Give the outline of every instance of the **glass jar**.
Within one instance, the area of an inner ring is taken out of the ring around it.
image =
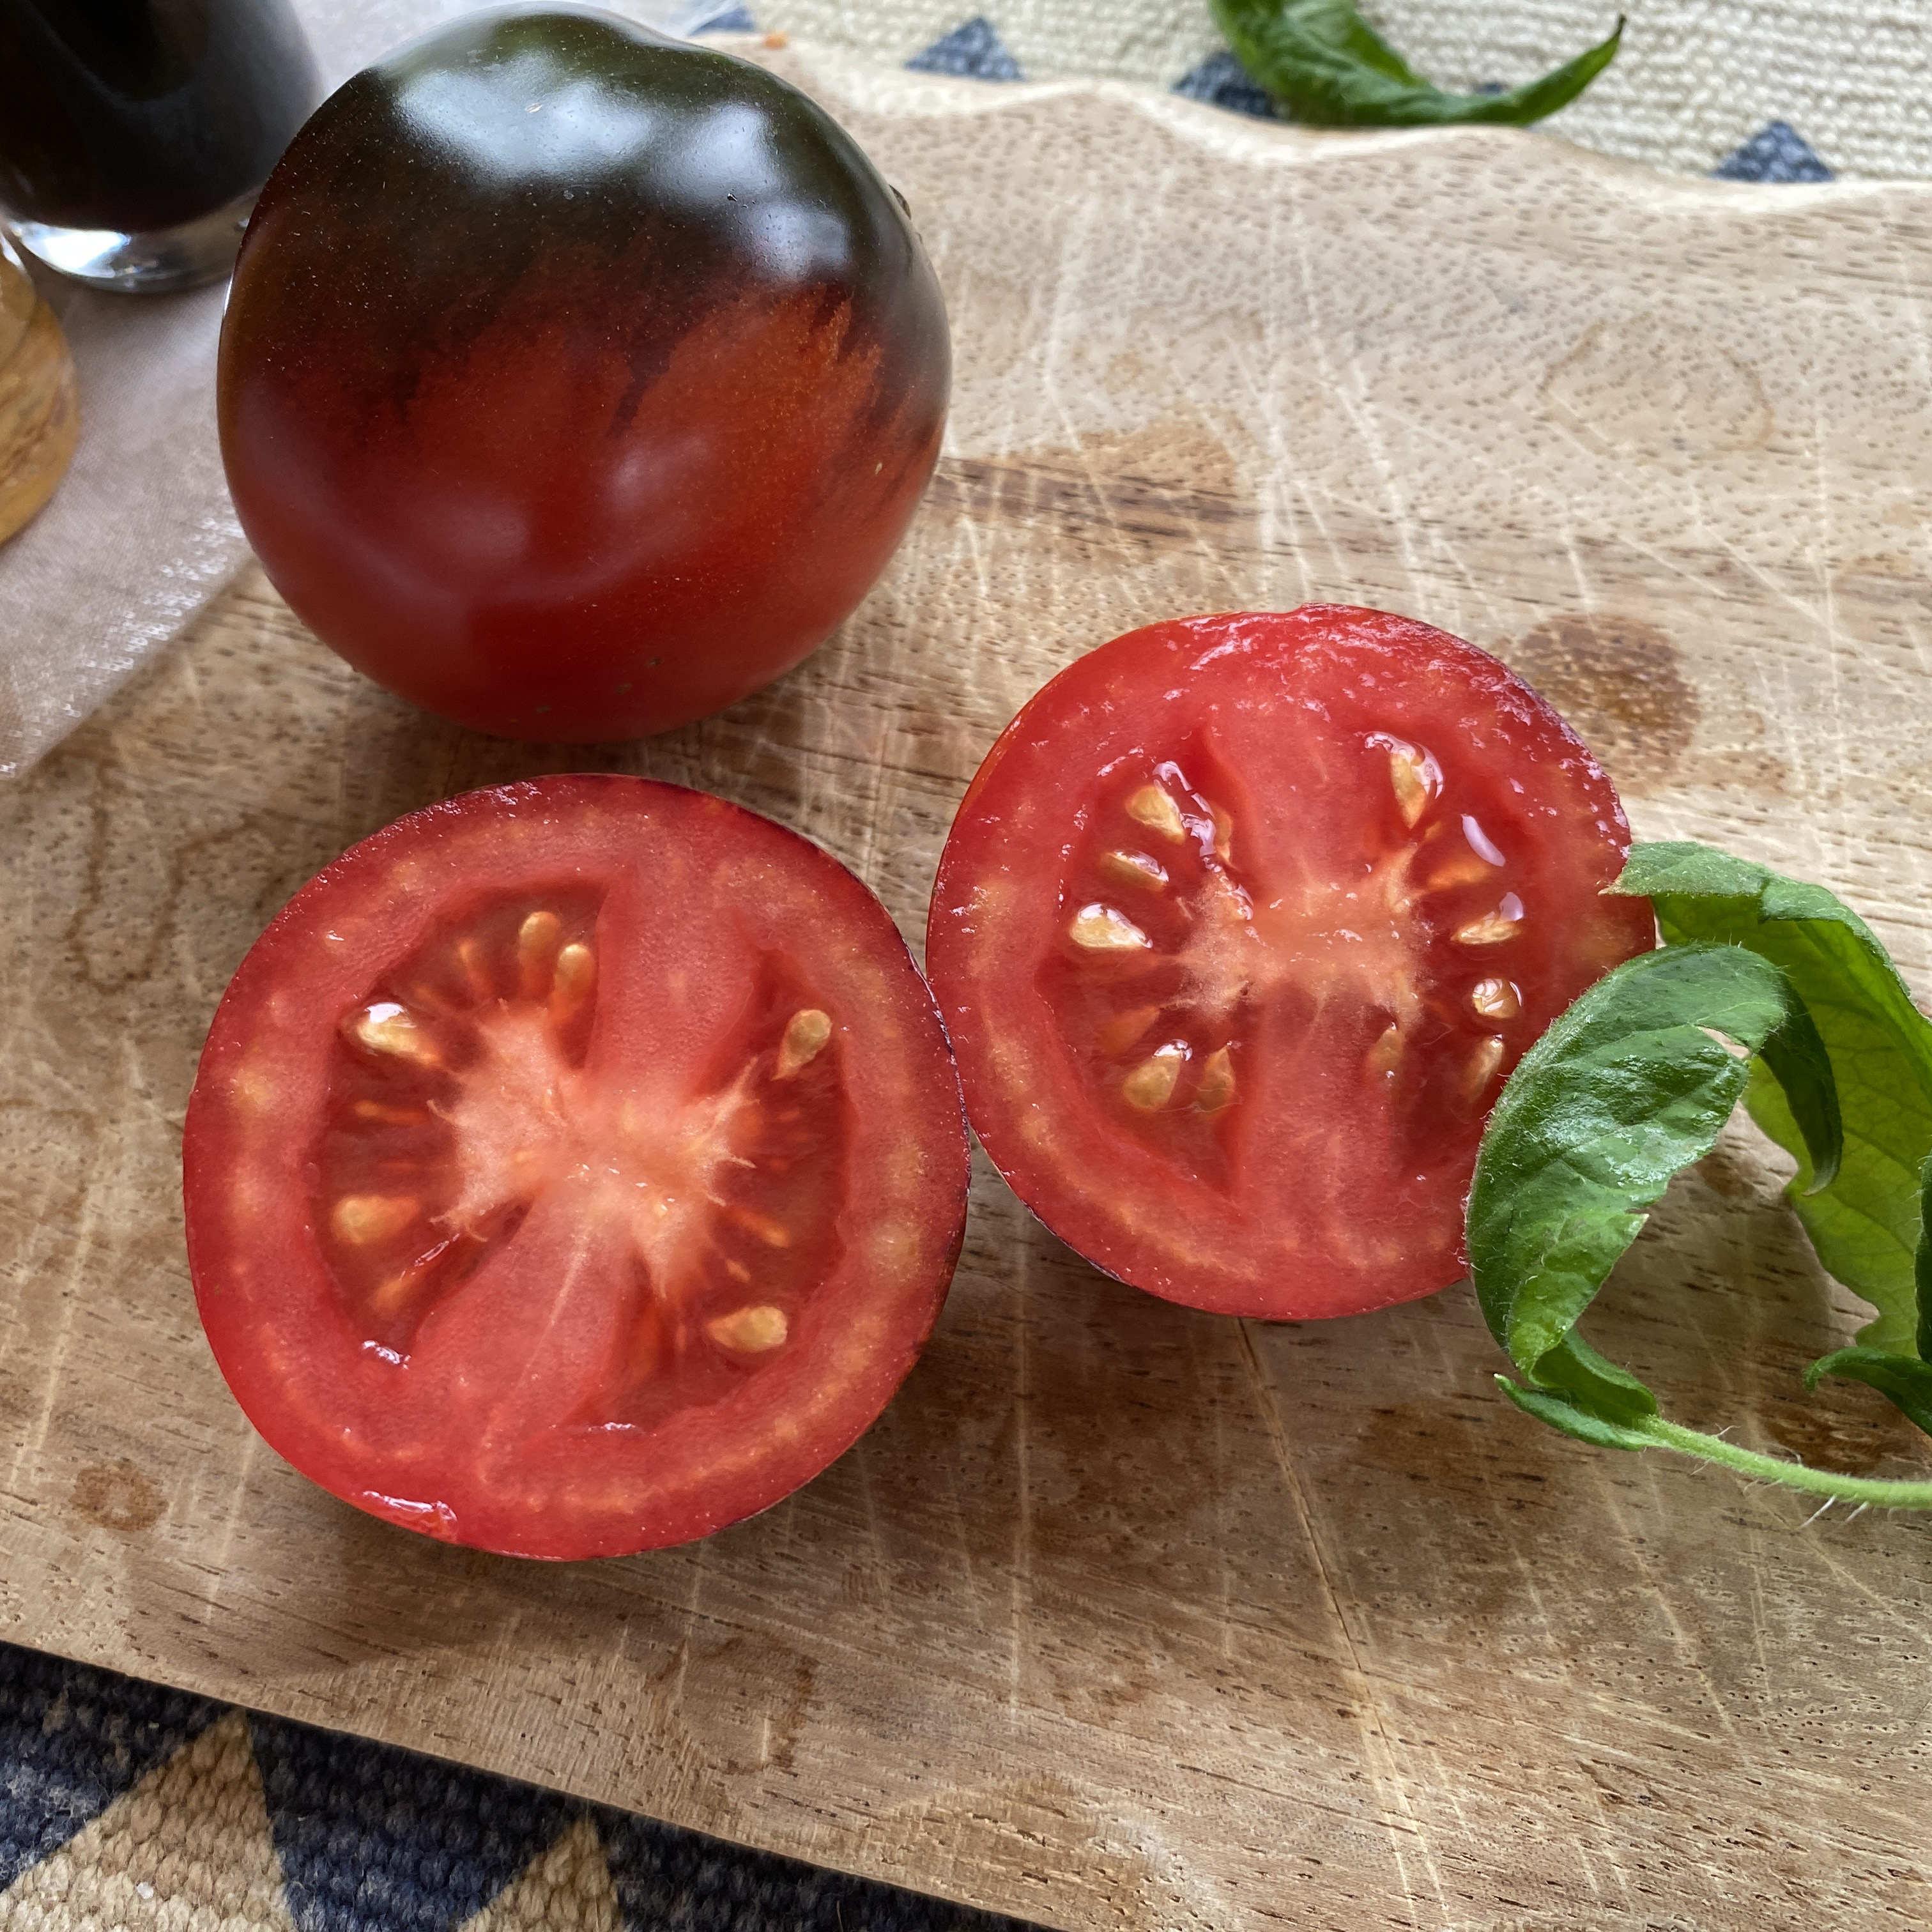
[[[73,456],[79,429],[78,394],[74,368],[58,322],[31,281],[20,256],[0,231],[0,542],[26,524],[51,496]]]
[[[256,194],[318,97],[317,70],[290,0],[0,0],[0,212],[26,248],[59,272],[100,286],[136,292],[187,288],[219,279],[231,268]]]

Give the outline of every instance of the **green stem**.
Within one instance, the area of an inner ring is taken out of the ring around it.
[[[1932,1481],[1887,1480],[1840,1474],[1752,1451],[1719,1438],[1671,1423],[1660,1416],[1652,1416],[1623,1425],[1632,1432],[1647,1436],[1658,1444],[1726,1467],[1743,1474],[1809,1493],[1893,1509],[1932,1509]]]

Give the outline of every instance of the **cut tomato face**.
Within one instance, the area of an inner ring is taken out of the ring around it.
[[[932,1001],[884,908],[850,873],[805,839],[716,797],[634,778],[572,776],[475,793],[410,815],[357,845],[298,892],[245,958],[218,1010],[188,1108],[184,1155],[189,1255],[203,1325],[228,1383],[266,1440],[299,1470],[361,1508],[428,1534],[501,1552],[554,1558],[616,1554],[689,1540],[768,1507],[822,1469],[870,1425],[912,1366],[942,1302],[960,1245],[968,1174],[958,1084]]]
[[[992,1160],[1037,1216],[1085,1257],[1124,1281],[1197,1308],[1274,1318],[1340,1316],[1430,1294],[1462,1274],[1462,1210],[1484,1120],[1511,1067],[1552,1018],[1603,972],[1655,942],[1648,902],[1599,896],[1620,869],[1629,831],[1608,778],[1554,712],[1496,659],[1428,626],[1365,609],[1312,605],[1290,614],[1205,616],[1149,626],[1090,652],[1039,692],[996,743],[967,793],[941,858],[928,935],[928,968],[958,1054],[970,1118]]]

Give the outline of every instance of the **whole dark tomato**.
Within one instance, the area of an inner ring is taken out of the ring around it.
[[[222,336],[218,407],[226,473],[244,528],[278,590],[325,643],[395,693],[464,724],[506,735],[582,742],[652,733],[718,710],[780,675],[825,638],[857,604],[897,544],[936,458],[948,395],[950,354],[941,295],[902,202],[836,123],[796,89],[746,62],[584,8],[503,9],[462,20],[351,79],[305,124],[265,188],[241,253]]]

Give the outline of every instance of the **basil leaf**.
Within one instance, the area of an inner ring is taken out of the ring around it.
[[[1700,844],[1675,843],[1636,845],[1613,891],[1650,897],[1666,941],[1724,941],[1745,947],[1780,967],[1810,1012],[1830,1060],[1844,1119],[1844,1158],[1834,1171],[1808,1154],[1809,1134],[1772,1058],[1755,1072],[1745,1100],[1754,1120],[1799,1162],[1788,1196],[1825,1268],[1878,1311],[1858,1337],[1862,1348],[1881,1354],[1932,1358],[1932,1321],[1926,1315],[1918,1266],[1925,1225],[1921,1174],[1932,1148],[1932,1030],[1874,934],[1832,892]]]
[[[1738,947],[1684,944],[1638,956],[1598,982],[1556,1021],[1514,1071],[1483,1136],[1467,1213],[1472,1277],[1491,1330],[1531,1384],[1555,1388],[1604,1420],[1625,1424],[1657,1411],[1649,1392],[1574,1341],[1570,1332],[1676,1172],[1708,1152],[1746,1086],[1750,1065],[1727,1042],[1755,1052],[1783,1028],[1802,1033],[1810,1024],[1784,976],[1769,961]],[[1823,1067],[1822,1049],[1802,1053],[1794,1064],[1815,1070]],[[1805,1111],[1815,1120],[1829,1117],[1814,1097]]]
[[[1752,1076],[1752,1053],[1763,1054],[1790,1083],[1790,1114],[1815,1172],[1832,1172],[1841,1153],[1830,1059],[1802,996],[1778,964],[1744,946],[1685,942],[1627,962],[1586,992],[1553,1024],[1514,1070],[1491,1117],[1480,1149],[1467,1216],[1471,1271],[1486,1320],[1530,1386],[1498,1379],[1516,1405],[1563,1432],[1599,1448],[1673,1449],[1795,1490],[1889,1508],[1932,1508],[1932,1484],[1848,1476],[1785,1461],[1670,1422],[1643,1384],[1585,1343],[1574,1328],[1676,1171],[1708,1151]]]
[[[1520,1386],[1503,1376],[1496,1378],[1502,1389],[1518,1407],[1561,1432],[1594,1447],[1634,1450],[1658,1446],[1652,1437],[1638,1430],[1608,1420],[1558,1395]]]
[[[1530,1386],[1498,1378],[1520,1408],[1585,1442],[1620,1449],[1666,1447],[1793,1489],[1890,1508],[1932,1508],[1932,1484],[1842,1475],[1763,1454],[1670,1422],[1644,1384],[1584,1343],[1574,1328],[1677,1169],[1709,1151],[1738,1098],[1745,1096],[1799,1161],[1793,1202],[1857,1260],[1878,1257],[1888,1300],[1873,1328],[1902,1333],[1905,1346],[1840,1350],[1810,1372],[1851,1375],[1880,1388],[1912,1419],[1932,1427],[1932,1367],[1916,1352],[1932,1340],[1932,1156],[1903,1154],[1932,1115],[1932,1032],[1870,931],[1831,895],[1698,846],[1636,848],[1616,890],[1650,896],[1667,944],[1617,968],[1572,1004],[1524,1058],[1505,1086],[1482,1139],[1467,1213],[1470,1269],[1486,1322]],[[1850,1225],[1876,1204],[1876,1233]]]
[[[1807,1388],[1814,1388],[1819,1378],[1828,1375],[1859,1380],[1881,1391],[1921,1430],[1932,1435],[1932,1365],[1917,1357],[1886,1353],[1863,1347],[1838,1351],[1811,1364],[1804,1374]]]
[[[1624,22],[1621,15],[1611,36],[1537,81],[1500,93],[1459,94],[1442,91],[1417,73],[1364,21],[1349,0],[1209,0],[1214,18],[1247,72],[1300,123],[1322,127],[1418,126],[1476,122],[1524,126],[1546,117],[1574,100],[1616,56]]]
[[[1812,1388],[1826,1374],[1862,1380],[1884,1393],[1918,1428],[1932,1435],[1932,1157],[1928,1157],[1921,1172],[1921,1228],[1914,1261],[1918,1306],[1917,1355],[1912,1356],[1861,1346],[1835,1352],[1812,1364],[1804,1376],[1807,1386]]]

